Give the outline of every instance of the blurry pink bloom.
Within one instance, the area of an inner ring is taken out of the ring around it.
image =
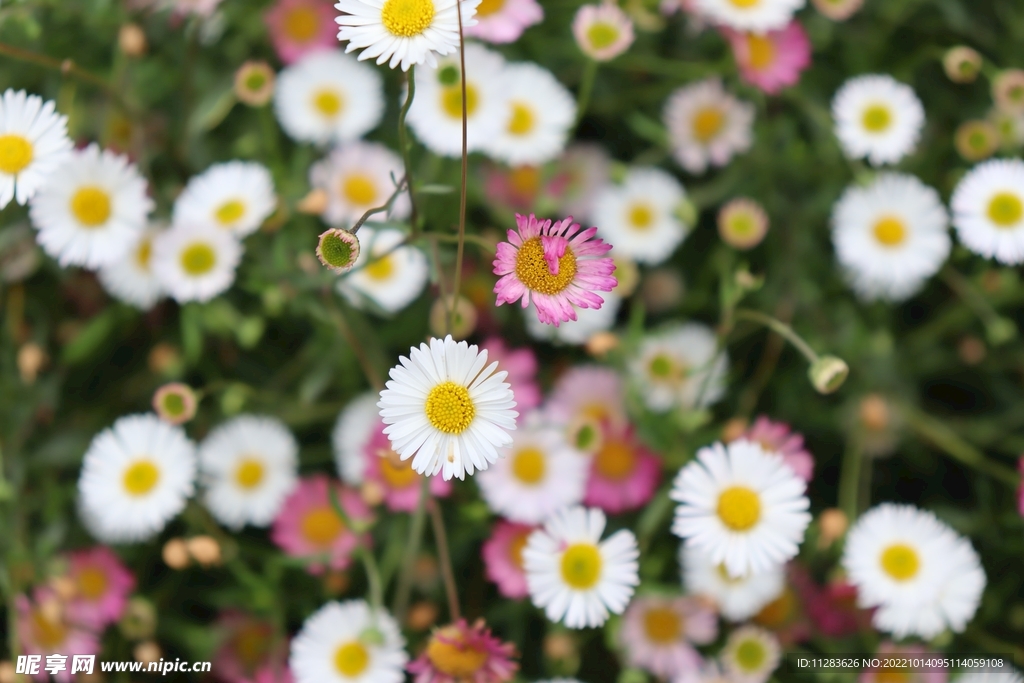
[[[806,584],[813,581],[805,567],[792,561],[787,567],[788,580],[781,594],[762,608],[753,618],[753,622],[772,631],[784,648],[788,648],[794,644],[804,642],[811,636],[812,625],[805,612],[803,599],[797,588],[798,583]]]
[[[538,406],[542,400],[541,391],[536,381],[538,367],[536,358],[531,348],[527,347],[509,349],[500,337],[492,337],[481,343],[481,349],[488,351],[488,362],[498,361],[498,371],[508,371],[506,381],[511,385],[520,414]]]
[[[61,602],[53,591],[43,588],[36,588],[31,601],[26,595],[17,595],[14,601],[17,614],[17,631],[23,655],[42,655],[40,673],[35,676],[36,680],[44,681],[51,680],[50,674],[45,669],[47,655],[98,654],[100,647],[97,634],[80,626],[68,622]],[[59,683],[68,683],[72,681],[70,657],[65,669],[55,674],[52,679]]]
[[[593,456],[584,499],[584,505],[597,507],[613,514],[639,508],[646,504],[654,495],[661,477],[661,460],[636,439],[631,425],[619,430],[606,425],[601,445]]]
[[[810,619],[815,631],[828,638],[840,638],[852,635],[863,629],[870,629],[871,611],[857,608],[857,588],[843,579],[834,581],[825,586],[818,585],[807,572],[791,572],[790,578],[807,615]]]
[[[776,94],[784,88],[796,84],[799,80],[801,72],[811,64],[811,44],[801,24],[794,20],[786,28],[762,34],[740,32],[726,28],[721,29],[731,45],[743,79],[769,94]]]
[[[289,668],[285,664],[273,665],[268,664],[255,673],[252,683],[294,683],[294,678]]]
[[[535,166],[518,166],[510,169],[495,165],[487,165],[485,172],[485,191],[488,201],[496,205],[498,209],[507,207],[519,211],[530,210],[538,200],[541,193],[544,179],[542,169]]]
[[[592,59],[600,62],[609,61],[626,51],[635,40],[633,24],[628,15],[614,3],[605,2],[599,5],[584,5],[577,12],[572,24],[572,30],[577,44],[583,53]]]
[[[786,464],[792,468],[798,477],[808,483],[812,478],[814,469],[814,458],[804,447],[804,440],[801,434],[790,431],[790,427],[786,423],[773,421],[764,416],[759,416],[754,423],[741,437],[760,444],[765,450],[780,455]]]
[[[350,530],[337,514],[331,503],[328,486],[335,486],[340,504],[351,521],[369,519],[370,512],[359,494],[335,482],[331,482],[326,475],[315,475],[302,480],[285,501],[271,531],[271,539],[289,555],[306,558],[323,558],[327,560],[331,569],[344,569],[349,565],[352,552],[361,544],[368,542],[368,535]],[[324,565],[317,562],[309,565],[308,569],[311,574],[323,573]]]
[[[689,596],[666,597],[656,596],[643,596],[633,599],[623,616],[618,638],[626,651],[629,665],[645,669],[660,678],[672,680],[697,673],[704,661],[693,645],[704,645],[713,641],[718,635],[717,614],[707,601]]]
[[[539,221],[532,213],[528,218],[517,214],[518,231],[508,230],[508,242],[498,243],[493,272],[501,277],[495,285],[496,305],[522,300],[522,308],[528,308],[532,297],[541,322],[558,326],[563,322],[577,320],[576,308],[600,309],[605,300],[595,292],[610,292],[617,284],[613,259],[604,256],[612,247],[596,236],[597,228],[582,229],[570,217],[553,224],[551,220]]]
[[[467,37],[474,37],[492,43],[510,43],[515,41],[521,36],[525,29],[542,21],[544,16],[543,8],[534,0],[483,0],[477,8],[475,18],[477,22],[475,26],[466,27],[464,31]]]
[[[944,668],[935,668],[929,671],[910,669],[900,667],[895,669],[868,669],[862,672],[858,679],[858,683],[884,683],[892,680],[895,673],[903,683],[945,683],[948,678],[948,671]],[[927,659],[931,655],[935,654],[921,645],[914,644],[904,645],[897,645],[887,641],[879,645],[876,654],[880,659],[906,657]]]
[[[337,42],[337,27],[334,21],[335,12],[331,0],[279,0],[265,14],[265,19],[270,35],[271,40],[282,62],[289,64],[297,61],[307,53],[320,49],[333,48]]]
[[[274,665],[281,667],[288,653],[287,643],[284,639],[276,640],[275,630],[271,622],[237,610],[230,610],[223,613],[217,620],[214,626],[215,630],[223,634],[221,643],[213,658],[212,669],[218,679],[228,683],[253,683],[261,669],[272,669]],[[268,682],[276,679],[270,678]]]
[[[552,420],[557,423],[571,425],[585,419],[610,424],[617,428],[625,425],[626,419],[622,379],[616,371],[606,367],[594,365],[580,365],[570,369],[558,378],[550,394],[547,411]]]
[[[518,668],[518,664],[511,659],[515,656],[515,647],[510,643],[503,643],[492,635],[482,619],[477,621],[471,627],[464,619],[436,630],[422,654],[407,666],[407,670],[414,675],[414,683],[502,683],[511,680]]]
[[[86,550],[74,552],[69,555],[69,576],[75,587],[75,596],[64,606],[68,620],[98,631],[121,619],[130,593],[134,590],[136,584],[134,576],[122,563],[112,550],[103,545]]]
[[[391,443],[384,431],[385,425],[378,419],[371,437],[364,451],[366,466],[364,473],[365,480],[379,484],[384,489],[384,501],[389,510],[396,512],[411,512],[417,509],[420,496],[422,476],[412,469],[412,459],[401,461],[391,448]],[[432,477],[429,485],[431,494],[435,497],[447,497],[452,492],[452,483],[440,477]]]
[[[482,552],[487,578],[496,584],[500,593],[509,599],[523,599],[529,594],[523,567],[522,552],[529,536],[536,528],[531,526],[500,520],[495,523],[490,537],[483,545]]]

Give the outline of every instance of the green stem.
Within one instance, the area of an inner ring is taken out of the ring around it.
[[[588,57],[584,70],[577,99],[575,126],[578,126],[584,116],[589,104],[592,94],[598,69],[598,62]]]
[[[439,502],[432,498],[428,503],[435,540],[440,560],[443,581],[448,603],[450,621],[458,621],[461,617],[458,596],[444,522]]]
[[[819,358],[817,353],[788,325],[767,314],[747,309],[737,309],[734,313],[735,319],[743,319],[761,324],[783,337],[801,352],[810,363],[816,362]]]
[[[859,437],[853,436],[847,442],[846,449],[842,461],[838,492],[838,507],[844,512],[851,523],[857,518],[859,499],[858,494],[862,478],[861,471],[864,458],[863,450]]]
[[[421,489],[417,507],[413,515],[399,579],[392,608],[392,612],[399,624],[404,622],[410,598],[412,580],[415,568],[415,562],[422,540],[426,517],[426,502],[429,496],[429,477],[423,476],[421,483]]]
[[[1000,328],[1011,322],[1003,319],[987,299],[973,286],[969,280],[960,273],[948,265],[940,271],[942,279],[953,291],[982,322],[985,326],[991,341],[996,342],[1001,338]]]
[[[419,225],[416,199],[413,185],[412,166],[406,119],[415,95],[415,66],[410,66],[407,77],[407,93],[405,101],[399,113],[398,126],[399,145],[401,149],[405,173],[405,179],[408,190],[410,205],[410,217],[411,233],[415,238],[419,233]]]
[[[60,60],[9,45],[4,43],[0,43],[0,54],[11,58],[60,72],[65,75],[95,86],[101,89],[122,109],[127,112],[133,112],[114,85],[106,80],[79,67],[70,59]]]
[[[328,317],[334,324],[353,351],[368,382],[375,390],[379,391],[383,389],[384,385],[381,375],[371,361],[369,356],[358,335],[354,334],[350,325],[338,306],[335,305],[329,293],[324,293],[324,300]]]
[[[390,211],[394,202],[401,193],[408,185],[408,174],[396,185],[396,187],[388,199],[383,205],[369,209],[360,217],[349,231],[353,234],[357,233],[364,223],[372,216],[378,213]]]
[[[458,15],[460,42],[460,72],[462,123],[462,141],[459,218],[457,250],[452,297],[449,307],[446,313],[446,331],[450,333],[460,293],[463,259],[464,255],[467,202],[468,154],[468,115],[467,86],[465,56],[465,46],[463,34],[463,23],[461,9],[461,1],[456,3]]]
[[[379,611],[383,609],[383,592],[381,576],[376,560],[372,552],[367,548],[360,548],[359,555],[366,573],[369,589],[371,605],[374,611]]]

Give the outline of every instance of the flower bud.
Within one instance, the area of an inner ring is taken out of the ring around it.
[[[946,52],[943,59],[943,67],[948,78],[955,83],[970,83],[977,79],[982,63],[982,56],[975,50],[966,46],[956,46]]]
[[[424,631],[436,624],[439,614],[439,609],[434,603],[427,601],[416,602],[410,609],[407,618],[407,626],[414,631]]]
[[[49,359],[45,351],[37,344],[33,342],[28,342],[19,348],[16,361],[17,366],[22,382],[27,385],[34,384],[39,372],[45,367]]]
[[[841,359],[834,356],[823,356],[811,364],[808,374],[810,380],[815,389],[822,394],[830,394],[839,389],[845,381],[849,373],[849,366]]]
[[[166,565],[172,569],[179,570],[186,568],[191,562],[187,547],[184,540],[180,538],[172,538],[166,542],[162,550],[162,558]]]
[[[997,107],[1002,111],[1013,114],[1024,114],[1024,70],[1016,69],[1009,69],[1001,72],[994,80],[992,85],[993,99]]]
[[[455,303],[454,310],[452,310],[452,296],[436,299],[431,308],[429,318],[431,333],[437,337],[441,338],[450,333],[455,340],[462,340],[471,335],[477,324],[478,315],[475,306],[465,297],[460,295]],[[447,326],[450,312],[451,327]]]
[[[145,665],[159,661],[163,655],[160,647],[155,641],[145,641],[137,644],[133,650],[133,656],[136,662],[140,662]]]
[[[859,408],[859,418],[862,425],[866,430],[873,432],[880,432],[888,428],[891,421],[891,412],[888,403],[884,397],[878,394],[869,394],[862,399]]]
[[[325,190],[321,188],[314,188],[301,200],[296,205],[296,210],[301,213],[309,215],[321,215],[325,212],[330,200],[329,196]]]
[[[221,546],[213,537],[206,535],[201,535],[186,540],[187,553],[200,564],[205,567],[211,566],[220,563],[221,559]]]
[[[10,661],[0,661],[0,683],[16,683],[18,677],[15,665]]]
[[[142,28],[136,24],[132,23],[121,25],[118,36],[118,43],[121,50],[125,55],[132,57],[139,57],[145,54],[147,47],[147,40],[144,32]]]
[[[275,85],[275,73],[265,61],[247,61],[236,71],[234,85],[235,95],[240,102],[253,107],[261,107],[267,104],[273,96]]]
[[[151,350],[148,357],[148,367],[154,374],[166,376],[174,376],[180,373],[183,367],[183,362],[180,354],[177,348],[170,344],[166,343],[158,343]]]
[[[722,240],[728,245],[741,250],[749,250],[761,243],[767,233],[769,226],[769,219],[761,205],[753,200],[745,198],[738,198],[730,201],[720,210],[717,221],[719,234]]]
[[[723,442],[728,443],[740,438],[746,431],[748,426],[748,422],[745,418],[735,417],[727,421],[723,427],[721,438]]]
[[[144,598],[137,596],[130,599],[119,624],[122,634],[126,639],[134,641],[150,638],[155,633],[157,622],[157,616],[155,608],[149,601]]]
[[[548,658],[556,661],[570,659],[574,658],[578,653],[578,647],[576,642],[572,635],[562,632],[549,633],[544,639],[543,644],[543,649],[545,654]]]
[[[988,158],[997,151],[1000,141],[998,132],[993,124],[984,120],[972,120],[959,125],[955,135],[955,146],[959,154],[967,161],[976,162]]]
[[[354,266],[359,256],[360,250],[359,240],[354,234],[342,229],[329,229],[320,235],[318,246],[316,250],[316,254],[322,264],[333,272],[341,274],[348,271]]]
[[[601,358],[607,355],[611,351],[618,347],[620,342],[618,336],[611,332],[597,332],[590,337],[586,343],[586,349],[587,353],[596,358]]]
[[[819,539],[818,543],[820,548],[826,548],[844,535],[848,527],[849,521],[845,513],[837,508],[831,508],[823,511],[819,518]]]
[[[379,482],[371,480],[365,480],[360,487],[360,494],[364,502],[368,505],[372,507],[379,505],[384,501],[386,493],[385,489]]]
[[[173,425],[180,425],[186,423],[195,416],[198,402],[195,393],[188,385],[181,383],[170,383],[159,388],[155,393],[152,401],[153,409],[161,419]]]

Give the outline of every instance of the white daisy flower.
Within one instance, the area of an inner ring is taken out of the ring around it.
[[[80,514],[83,522],[92,535],[104,543],[122,543],[143,541],[159,533],[185,506],[193,492],[196,467],[195,448],[182,429],[168,424],[152,414],[124,416],[94,438],[84,457],[78,486]]]
[[[953,215],[953,222],[960,240],[968,249],[987,258],[991,258],[1008,265],[1015,265],[1024,262],[1024,162],[1019,159],[1003,159],[989,161],[977,166],[964,176],[954,191],[950,204]]]
[[[726,446],[720,443],[699,450],[696,459],[680,470],[669,496],[679,503],[671,531],[691,545],[707,552],[715,563],[724,563],[731,578],[763,572],[794,557],[811,518],[805,482],[775,454],[767,452],[758,444],[740,438]]]
[[[232,161],[214,165],[201,174],[192,178],[174,203],[172,224],[177,225],[186,224],[224,229],[242,238],[258,230],[262,224],[276,209],[277,201],[272,177],[268,169],[261,164],[253,162]]]
[[[629,170],[621,185],[610,185],[601,192],[595,202],[590,222],[599,227],[599,236],[614,245],[616,254],[649,265],[655,265],[666,261],[687,235],[687,227],[678,215],[686,196],[683,186],[670,174],[657,168],[640,167]]]
[[[310,184],[325,191],[329,200],[322,216],[324,221],[335,227],[349,227],[359,220],[367,210],[383,206],[394,192],[396,185],[404,175],[404,166],[401,158],[381,143],[357,141],[338,146],[328,157],[312,166],[310,172]],[[409,215],[410,209],[408,194],[404,191],[395,200],[387,217],[403,219]],[[375,214],[374,219],[382,220],[386,214]]]
[[[419,297],[429,278],[429,268],[426,257],[419,248],[402,244],[406,236],[401,231],[392,229],[375,230],[364,225],[358,234],[361,245],[359,256],[353,269],[339,279],[337,288],[356,308],[375,306],[387,314],[393,314],[403,309]]]
[[[725,670],[736,683],[765,683],[781,662],[781,648],[778,640],[769,630],[748,624],[733,631],[727,639],[720,656]]]
[[[531,337],[539,341],[557,342],[569,345],[583,345],[596,333],[610,330],[614,325],[623,300],[613,293],[602,293],[605,302],[600,309],[577,309],[577,320],[563,322],[557,327],[541,322],[534,304],[522,310],[527,331]]]
[[[63,163],[72,148],[72,144],[67,134],[67,117],[56,113],[54,101],[44,101],[38,96],[8,88],[0,99],[0,209],[4,208],[13,200],[22,205],[26,204],[47,181],[49,176]]]
[[[484,152],[490,156],[513,166],[542,164],[555,158],[564,150],[569,132],[574,124],[576,116],[575,98],[549,71],[535,64],[526,62],[507,65],[502,80],[505,111],[504,124],[495,135],[484,140]]]
[[[711,166],[721,167],[727,164],[734,155],[748,151],[753,143],[752,127],[755,116],[754,105],[739,100],[724,89],[721,81],[715,77],[677,89],[666,101],[663,118],[668,131],[674,156],[681,167],[693,174],[702,174]]]
[[[352,486],[359,486],[363,481],[366,467],[365,450],[372,439],[375,431],[379,426],[378,393],[368,392],[351,400],[339,414],[332,433],[332,443],[335,462],[340,478]]]
[[[518,414],[513,408],[516,404],[504,371],[496,372],[497,362],[487,364],[487,352],[465,342],[455,342],[449,334],[443,341],[435,338],[412,349],[409,357],[400,357],[400,364],[392,368],[378,404],[387,435],[402,461],[413,458],[412,466],[417,473],[432,476],[441,472],[445,481],[455,477],[461,479],[477,470],[484,470],[499,458],[498,449],[510,445]]]
[[[86,149],[74,152],[55,170],[31,200],[30,217],[34,226],[38,229],[37,240],[44,250],[64,267],[75,265],[93,269],[119,261],[146,228],[148,214],[155,208],[147,193],[147,183],[127,157],[101,150],[97,144],[90,144]]]
[[[720,400],[725,394],[725,381],[728,370],[728,359],[724,352],[719,353],[716,336],[710,328],[703,324],[689,323],[672,325],[646,337],[637,353],[629,362],[629,371],[643,401],[652,411],[663,412],[677,406],[688,410],[705,408]]]
[[[437,69],[423,69],[416,72],[416,93],[407,117],[408,125],[427,148],[439,155],[459,158],[462,153],[462,100],[460,60],[458,54],[440,61]],[[498,135],[507,122],[508,107],[506,89],[506,65],[503,56],[472,42],[465,47],[467,106],[467,148],[469,152],[484,150],[489,141]]]
[[[206,489],[204,499],[205,504],[215,518],[227,527],[237,531],[247,524],[260,527],[268,526],[275,518],[284,501],[297,483],[298,444],[286,425],[274,418],[250,415],[240,415],[214,429],[201,444],[199,450],[199,463],[202,483]]]
[[[156,236],[153,241],[152,268],[158,279],[170,296],[180,303],[191,301],[208,301],[229,288],[235,279],[235,271],[242,255],[242,247],[237,238],[229,232],[200,226],[179,225]]]
[[[110,264],[100,267],[97,273],[100,283],[110,295],[141,310],[149,310],[166,295],[166,291],[156,276],[151,266],[152,261],[153,241],[164,228],[152,225],[141,233],[131,242],[127,251],[120,259]]]
[[[866,158],[873,166],[896,163],[915,150],[925,120],[923,106],[911,88],[887,75],[865,75],[850,79],[837,91],[832,104],[832,112],[835,123],[835,133],[846,155],[854,159]]]
[[[599,509],[577,506],[556,512],[544,526],[531,534],[522,553],[524,570],[533,605],[545,610],[547,618],[553,622],[563,622],[569,628],[600,627],[608,619],[609,613],[620,614],[625,610],[638,584],[638,547],[636,538],[630,530],[622,529],[601,542],[606,523],[605,514]]]
[[[408,660],[405,650],[405,641],[395,620],[385,610],[372,610],[366,602],[359,600],[342,602],[329,602],[309,617],[290,644],[289,667],[297,683],[403,683],[405,676],[404,668]]]
[[[682,571],[682,579],[687,593],[707,597],[714,601],[723,617],[734,622],[742,622],[757,614],[763,608],[781,595],[785,587],[785,565],[775,565],[765,571],[740,577],[731,577],[722,563],[713,561],[707,552],[682,543],[679,550],[679,561]]]
[[[425,63],[433,67],[438,63],[435,55],[447,55],[458,50],[460,39],[459,23],[460,15],[463,28],[476,25],[475,14],[480,0],[401,0],[338,0],[335,8],[344,13],[335,20],[340,26],[338,37],[339,41],[348,41],[346,53],[362,48],[358,60],[375,59],[378,65],[388,62],[391,69],[401,65],[402,71],[408,71],[410,66]]]
[[[785,28],[790,22],[794,14],[805,5],[805,0],[692,0],[695,11],[713,22],[727,26],[735,30],[762,33]]]
[[[986,579],[977,554],[969,542],[928,512],[909,505],[881,504],[862,515],[848,533],[845,544],[842,565],[858,591],[858,605],[863,608],[877,607],[873,617],[873,626],[901,638],[914,635],[930,640],[947,628],[961,633],[978,608]]]
[[[278,119],[285,132],[296,141],[323,144],[356,140],[374,128],[379,123],[384,111],[383,80],[375,70],[338,51],[328,50],[309,53],[296,63],[284,69],[279,75],[274,94],[274,104]]]
[[[949,255],[952,243],[948,233],[948,215],[938,193],[913,176],[893,173],[879,174],[868,186],[850,186],[834,207],[832,219],[832,237],[837,257],[857,293],[866,299],[881,298],[898,301],[908,297],[919,291],[927,279],[938,271]]]
[[[542,523],[553,513],[562,508],[578,504],[582,501],[590,462],[566,442],[564,429],[544,422],[541,413],[534,412],[527,415],[513,436],[513,444],[503,451],[499,459],[476,477],[484,499],[492,511],[511,521],[533,525]]]

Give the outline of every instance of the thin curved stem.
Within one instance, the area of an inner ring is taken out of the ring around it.
[[[465,50],[461,2],[457,2],[460,40],[460,75],[462,118],[462,147],[460,193],[460,205],[457,250],[452,297],[450,305],[446,313],[446,328],[450,332],[459,296],[461,284],[461,275],[464,253],[467,200],[468,152],[468,115],[466,67],[465,62]]]
[[[59,71],[63,74],[100,88],[125,111],[129,112],[133,111],[124,100],[115,86],[101,77],[79,67],[70,59],[60,60],[9,45],[4,43],[0,43],[0,54],[15,59],[53,70]]]
[[[598,67],[598,61],[588,58],[584,71],[577,99],[576,110],[576,117],[574,128],[579,125],[588,108],[596,78]]]
[[[738,309],[733,312],[736,319],[743,319],[761,324],[783,337],[801,352],[811,364],[819,360],[819,355],[788,325],[767,314],[747,309]]]
[[[401,570],[392,607],[392,613],[400,624],[404,622],[409,602],[411,591],[411,586],[415,565],[415,559],[418,554],[424,531],[426,516],[426,502],[430,494],[428,477],[422,477],[419,498],[416,509],[413,514]]]
[[[410,202],[410,216],[411,234],[415,237],[419,232],[419,226],[416,197],[413,187],[410,148],[406,123],[406,118],[414,98],[415,92],[415,66],[410,66],[407,78],[407,92],[406,99],[399,113],[398,126],[399,143],[402,155],[405,174],[405,182],[407,186]]]
[[[383,205],[369,209],[360,217],[349,231],[355,235],[365,222],[372,216],[378,213],[390,211],[394,202],[408,184],[408,173],[397,185],[395,189],[387,200]]]
[[[442,576],[448,601],[449,615],[451,621],[458,621],[461,617],[457,589],[455,582],[445,526],[439,502],[435,499],[430,499],[428,503],[435,539],[438,549],[438,554],[442,557],[441,568]]]

